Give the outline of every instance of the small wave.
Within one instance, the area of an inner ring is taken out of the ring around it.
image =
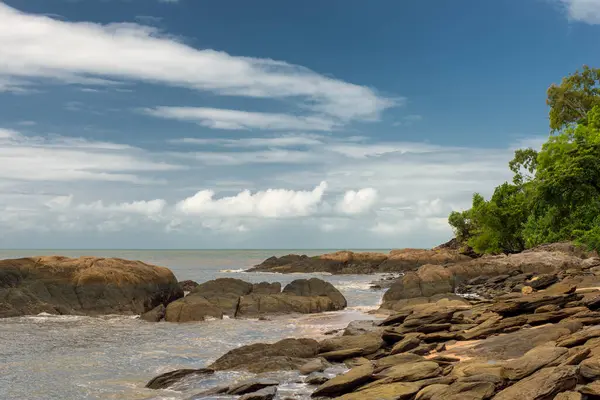
[[[221,273],[243,273],[247,271],[247,269],[241,268],[239,269],[225,269],[218,271]]]
[[[371,290],[371,282],[340,282],[338,283],[334,283],[334,285],[337,289],[341,290],[345,289],[364,290]]]

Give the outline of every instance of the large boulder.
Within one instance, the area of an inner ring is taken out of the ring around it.
[[[167,268],[152,265],[141,262],[112,258],[82,257],[76,259],[57,256],[47,256],[16,259],[0,260],[0,317],[9,317],[42,313],[95,315],[110,314],[141,314],[153,309],[161,304],[165,305],[183,296],[183,292],[172,272]]]
[[[295,280],[285,286],[282,293],[285,294],[298,296],[321,297],[327,297],[333,301],[338,310],[347,307],[347,302],[344,296],[331,283],[315,278],[310,279],[301,279]]]
[[[281,291],[281,284],[264,282],[253,284],[238,279],[228,278],[220,278],[199,285],[186,297],[170,304],[167,308],[166,320],[172,322],[202,321],[209,317],[216,318],[221,318],[225,315],[232,317],[257,317],[265,315],[300,313],[306,314],[340,310],[346,307],[346,299],[332,284],[316,278],[294,280]]]
[[[424,265],[415,272],[410,272],[391,286],[389,290],[384,294],[383,301],[387,302],[405,299],[424,297],[429,297],[443,293],[450,293],[454,291],[454,283],[452,274],[450,270],[444,267],[437,265]]]
[[[268,371],[285,370],[297,369],[306,363],[308,358],[314,358],[317,354],[319,350],[319,343],[312,339],[285,339],[272,344],[258,343],[237,348],[230,351],[215,361],[209,368],[215,370],[245,370],[257,373]]]

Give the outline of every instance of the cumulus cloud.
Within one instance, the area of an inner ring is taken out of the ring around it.
[[[372,208],[376,201],[377,197],[377,191],[372,188],[365,188],[357,191],[351,190],[346,192],[342,200],[337,204],[337,208],[341,213],[353,215],[364,213]]]
[[[156,28],[133,23],[103,24],[84,22],[70,22],[22,12],[0,2],[0,68],[0,82],[17,80],[53,79],[69,83],[110,84],[120,80],[141,81],[183,87],[225,95],[265,98],[288,98],[304,100],[303,108],[311,109],[341,120],[376,120],[383,110],[399,102],[382,97],[371,89],[321,75],[302,67],[275,60],[233,56],[223,52],[196,49],[165,35]],[[14,86],[0,83],[0,88]],[[230,121],[228,126],[237,126]]]
[[[558,0],[566,9],[570,19],[583,22],[590,24],[600,24],[600,0]]]
[[[259,129],[266,130],[293,130],[316,131],[327,131],[331,130],[338,125],[334,120],[319,117],[307,116],[307,117],[276,113],[246,112],[248,111],[222,109],[199,107],[156,107],[141,110],[148,115],[163,118],[195,122],[203,126],[216,129],[231,130]]]
[[[248,189],[233,196],[214,199],[215,193],[211,190],[203,190],[177,204],[177,210],[184,214],[196,215],[242,217],[277,218],[296,217],[307,216],[315,212],[321,202],[327,186],[327,182],[322,182],[311,191],[298,191],[282,189],[270,189],[252,194]]]

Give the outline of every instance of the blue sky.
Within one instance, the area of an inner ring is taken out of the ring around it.
[[[467,208],[474,190],[489,196],[494,186],[511,178],[506,164],[516,147],[540,145],[548,134],[546,87],[585,64],[599,66],[600,0],[467,0],[282,2],[278,1],[106,0],[0,0],[0,248],[358,248],[431,247],[452,236],[445,219],[450,210]]]

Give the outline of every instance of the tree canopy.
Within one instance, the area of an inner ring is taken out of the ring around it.
[[[552,133],[539,152],[531,148],[517,150],[509,166],[514,174],[512,183],[504,183],[496,188],[491,198],[487,201],[479,194],[474,194],[471,210],[450,213],[449,221],[459,241],[480,253],[506,253],[517,252],[544,243],[560,241],[575,241],[593,249],[600,250],[600,90],[595,85],[600,82],[600,70],[584,67],[583,72],[574,74],[564,79],[561,85],[552,85],[548,92],[548,103],[550,107],[550,125]]]

